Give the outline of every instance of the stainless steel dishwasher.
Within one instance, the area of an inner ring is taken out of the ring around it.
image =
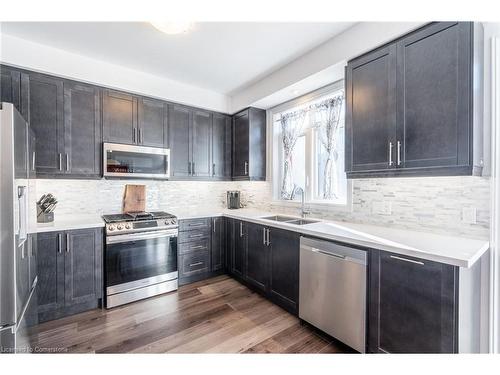
[[[365,353],[366,327],[366,283],[367,255],[365,251],[322,240],[300,237],[300,272],[299,317],[309,323],[356,350]]]

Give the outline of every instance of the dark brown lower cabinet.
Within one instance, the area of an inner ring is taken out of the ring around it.
[[[458,317],[458,267],[381,251],[371,250],[369,255],[368,332],[368,351],[374,353],[456,353],[458,349],[457,321]]]
[[[95,308],[99,305],[99,300],[102,296],[102,228],[97,228],[66,231],[39,233],[37,238],[38,293],[39,322],[51,320]]]

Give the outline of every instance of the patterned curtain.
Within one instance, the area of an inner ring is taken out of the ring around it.
[[[293,151],[297,141],[300,136],[303,135],[305,118],[308,111],[302,110],[281,115],[279,121],[281,125],[281,135],[284,154],[282,182],[280,194],[282,199],[290,200],[294,189],[293,178]]]
[[[327,159],[324,167],[323,186],[323,199],[332,199],[338,197],[338,182],[335,177],[337,174],[337,167],[335,162],[338,158],[338,151],[336,148],[337,137],[339,126],[341,122],[341,112],[344,99],[344,94],[326,100],[318,104],[314,105],[314,115],[315,123],[320,141],[327,154]]]

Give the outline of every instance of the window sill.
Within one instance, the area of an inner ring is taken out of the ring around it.
[[[341,204],[332,202],[322,201],[305,201],[305,208],[307,209],[316,210],[344,212],[352,212],[353,208],[352,201],[345,204]],[[284,207],[291,208],[291,207],[299,209],[301,208],[301,201],[296,201],[278,200],[274,199],[271,201],[271,205]]]

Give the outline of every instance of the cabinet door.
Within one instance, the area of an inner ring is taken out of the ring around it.
[[[398,93],[398,140],[401,146],[400,166],[406,168],[469,166],[471,158],[471,134],[470,129],[472,108],[471,107],[471,45],[472,23],[441,22],[430,26],[401,40],[397,45],[398,63]]]
[[[159,147],[163,148],[167,143],[167,106],[163,101],[146,98],[141,98],[139,101],[139,112],[138,135],[138,140],[141,145],[155,147]]]
[[[368,54],[349,63],[347,68],[346,89],[346,172],[379,171],[395,168],[396,126],[396,46],[393,44]]]
[[[0,93],[0,102],[6,102],[14,104],[18,111],[21,112],[21,72],[8,68],[4,66],[0,66],[0,82],[1,86]]]
[[[171,164],[171,177],[185,177],[191,175],[190,146],[190,124],[192,116],[192,112],[186,107],[175,105],[169,106],[169,120],[168,124],[169,128],[169,141]]]
[[[233,164],[232,171],[233,178],[243,177],[247,177],[249,169],[249,114],[247,110],[238,114],[233,117],[233,145],[232,160]]]
[[[33,73],[29,75],[29,92],[22,95],[27,95],[29,104],[29,123],[35,134],[36,138],[36,173],[42,175],[57,175],[65,173],[64,170],[65,138],[64,133],[64,98],[63,81],[59,79],[43,75]]]
[[[452,353],[457,351],[457,308],[456,304],[458,283],[458,268],[452,266],[420,259],[383,252],[372,251],[370,255],[369,316],[369,351],[374,352],[403,353]]]
[[[263,226],[251,223],[245,223],[247,227],[247,236],[246,267],[246,280],[261,290],[266,291],[268,283],[268,256],[269,248],[266,243],[267,239],[267,228]]]
[[[68,174],[76,176],[97,177],[101,176],[101,150],[102,146],[101,139],[100,93],[100,90],[96,87],[68,81],[64,83],[65,129],[65,143],[66,147],[65,164],[64,168]]]
[[[245,278],[245,272],[247,236],[246,231],[248,226],[242,221],[238,220],[234,220],[232,227],[232,235],[233,239],[231,249],[231,273],[234,275],[243,279]]]
[[[38,272],[38,301],[40,313],[49,313],[63,307],[65,294],[64,289],[64,254],[62,253],[64,245],[63,232],[47,232],[37,234],[37,246],[38,254],[37,258]]]
[[[211,255],[211,271],[216,271],[220,270],[224,268],[225,248],[225,225],[223,217],[213,217],[212,220]]]
[[[231,157],[231,120],[229,116],[218,114],[213,114],[212,139],[212,176],[216,178],[225,178],[230,177],[231,172],[230,171],[231,167],[230,163]]]
[[[103,141],[110,142],[128,144],[136,144],[138,139],[137,130],[137,110],[138,104],[135,96],[109,90],[104,90],[103,95],[103,111],[102,115],[103,121]]]
[[[193,112],[192,131],[192,144],[191,148],[192,156],[192,175],[200,177],[207,177],[211,176],[211,151],[210,146],[211,140],[212,118],[211,113],[197,110]]]
[[[298,312],[299,274],[299,259],[300,237],[299,233],[272,228],[271,227],[269,235],[270,239],[269,252],[269,288],[270,296],[273,301],[289,311],[296,314]]]
[[[102,238],[101,229],[83,229],[65,232],[65,246],[64,250],[65,256],[65,297],[66,307],[82,303],[94,301],[101,297],[101,276]]]

